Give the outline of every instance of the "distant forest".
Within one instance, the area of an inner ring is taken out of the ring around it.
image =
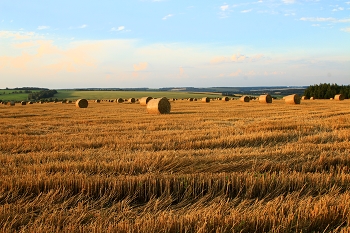
[[[317,99],[327,99],[334,98],[335,95],[339,94],[343,94],[346,100],[350,97],[350,85],[346,86],[342,85],[340,86],[336,84],[324,83],[322,84],[318,84],[312,85],[305,89],[304,94],[307,98],[313,97]]]
[[[42,90],[44,91],[30,93],[28,96],[28,100],[37,100],[44,99],[52,97],[56,94],[57,94],[57,91],[55,90]]]

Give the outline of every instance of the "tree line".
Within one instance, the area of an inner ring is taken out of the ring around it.
[[[336,84],[324,83],[323,84],[319,84],[311,85],[307,88],[305,89],[304,94],[307,98],[313,97],[317,99],[327,99],[334,98],[335,95],[340,94],[344,95],[345,100],[346,99],[350,98],[350,85],[345,86],[343,85],[340,86]]]
[[[48,98],[53,97],[56,93],[57,95],[57,91],[55,90],[42,90],[44,91],[34,92],[29,94],[28,96],[28,100],[39,100]]]

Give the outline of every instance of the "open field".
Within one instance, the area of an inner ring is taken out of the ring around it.
[[[165,96],[169,98],[176,98],[180,99],[187,98],[199,98],[203,97],[203,94],[190,93],[186,92],[174,91],[175,92],[169,91],[163,92],[141,91],[84,91],[62,90],[58,90],[58,94],[55,95],[55,98],[62,99],[72,99],[70,100],[83,98],[90,99],[103,99],[132,98],[130,97],[136,98],[140,98],[144,96],[150,96],[154,98],[164,97]],[[219,92],[215,94],[209,94],[210,97],[223,97]]]
[[[215,101],[208,103],[181,101],[171,102],[171,115],[150,115],[140,104],[90,103],[87,109],[76,109],[74,104],[48,103],[13,107],[0,105],[0,232],[197,232],[350,232],[350,100],[340,101],[322,100],[302,101],[300,105],[287,105],[281,99],[269,104],[261,104],[257,101],[243,103],[236,100],[227,102]]]
[[[169,98],[175,98],[179,99],[188,98],[199,98],[203,97],[203,94],[186,92],[174,91],[155,92],[149,91],[86,91],[64,90],[56,90],[59,92],[51,99],[59,99],[74,100],[83,98],[90,99],[103,99],[132,98],[130,97],[136,98],[140,98],[144,96],[151,96],[157,98],[165,96]],[[29,94],[23,93],[10,93],[15,90],[0,90],[0,100],[8,101],[12,100],[17,101],[26,101]],[[208,93],[206,94],[212,98],[219,97],[223,96],[219,93]]]

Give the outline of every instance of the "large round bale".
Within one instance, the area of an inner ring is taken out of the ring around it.
[[[239,100],[242,102],[249,102],[250,100],[249,96],[242,96],[242,98],[241,96]]]
[[[310,100],[315,100],[315,98],[314,97],[310,97]]]
[[[21,101],[21,105],[26,105],[28,103],[25,101]]]
[[[171,109],[171,107],[170,103],[167,98],[163,97],[164,98],[152,99],[147,103],[147,109],[148,113],[153,114],[166,114],[170,113]]]
[[[96,103],[100,103],[102,101],[100,99],[96,99],[95,102]]]
[[[193,101],[193,98],[188,98],[187,100],[191,102]]]
[[[301,100],[307,100],[308,99],[307,96],[302,96]]]
[[[10,106],[15,106],[15,101],[11,101],[6,104]]]
[[[152,99],[154,98],[151,97],[142,97],[139,101],[139,102],[141,106],[146,106],[148,102]]]
[[[118,98],[117,100],[116,98],[114,102],[117,103],[123,103],[124,101],[124,99],[122,98]]]
[[[340,94],[336,94],[338,95],[335,95],[334,100],[341,101],[345,99],[344,95]]]
[[[272,99],[271,95],[267,94],[268,95],[260,95],[258,99],[260,103],[272,103]]]
[[[224,102],[229,101],[229,97],[223,97],[222,100]]]
[[[129,98],[127,102],[130,103],[135,103],[136,102],[135,98]]]
[[[76,107],[79,108],[87,108],[88,106],[88,101],[85,99],[78,99],[75,104],[76,104]]]
[[[210,98],[208,97],[203,97],[202,100],[202,102],[207,103],[211,102],[210,101]]]
[[[290,104],[300,104],[300,98],[298,94],[293,94],[291,95],[285,96],[285,103]]]

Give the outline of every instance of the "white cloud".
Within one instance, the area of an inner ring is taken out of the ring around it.
[[[348,28],[342,28],[341,31],[348,32],[350,33],[350,27],[346,27]]]
[[[229,9],[229,5],[222,5],[224,6],[220,6],[220,9],[223,11],[225,11]]]
[[[167,20],[169,18],[175,16],[173,14],[169,14],[165,16],[161,19],[163,20]]]
[[[332,10],[333,12],[345,10],[344,9],[343,7],[339,7],[337,8],[336,8]]]
[[[51,27],[47,26],[38,26],[39,27],[36,29],[41,30],[49,29]]]
[[[247,13],[252,11],[252,9],[247,9],[249,10],[242,10],[241,13]]]
[[[83,29],[87,27],[89,25],[84,24],[78,27],[82,29]]]
[[[110,31],[121,31],[125,30],[125,26],[120,26],[117,28],[113,27],[113,29],[112,27]]]
[[[295,2],[295,0],[281,0],[284,2],[282,3],[289,4],[294,4]]]
[[[330,17],[326,18],[320,17],[304,17],[300,18],[301,21],[305,21],[318,22],[325,22],[342,23],[346,23],[350,22],[350,18],[344,19],[338,19]]]

